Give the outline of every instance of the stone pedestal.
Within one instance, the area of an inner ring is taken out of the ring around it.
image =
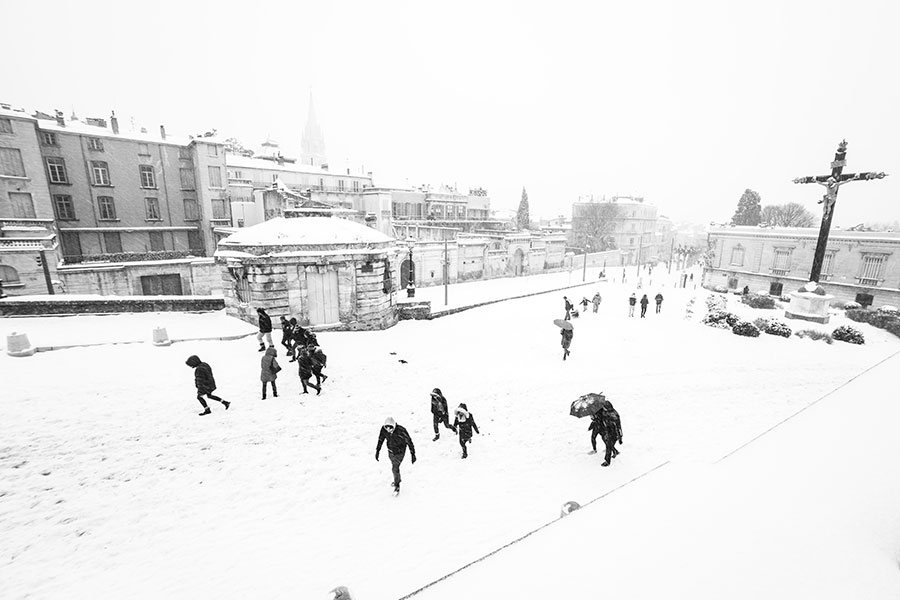
[[[37,350],[33,347],[32,347],[28,339],[27,334],[23,333],[12,332],[7,337],[7,355],[15,357],[24,357],[33,355]]]
[[[801,290],[790,294],[791,298],[791,302],[785,312],[785,317],[789,319],[796,319],[810,321],[825,324],[829,322],[830,318],[828,311],[830,303],[834,296],[826,294],[824,295]]]
[[[168,336],[166,328],[162,327],[157,327],[153,329],[153,345],[158,346],[167,346],[171,345],[171,341]]]

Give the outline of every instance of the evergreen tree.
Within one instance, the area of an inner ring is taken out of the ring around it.
[[[740,199],[735,213],[731,221],[732,225],[747,225],[754,226],[759,225],[761,218],[761,199],[758,193],[747,188]]]
[[[522,230],[529,229],[530,225],[530,216],[528,198],[525,188],[523,187],[522,197],[517,211],[516,224],[518,230]]]

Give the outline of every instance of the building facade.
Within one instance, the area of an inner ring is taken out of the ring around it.
[[[703,285],[708,288],[720,287],[735,291],[747,286],[753,291],[761,291],[777,296],[787,295],[806,284],[811,270],[818,234],[818,228],[801,228],[717,227],[710,230],[708,240],[711,260],[704,270]],[[829,235],[819,283],[835,298],[834,302],[857,301],[864,305],[900,305],[900,233],[835,230]]]
[[[616,248],[623,253],[626,264],[630,265],[665,259],[661,256],[657,207],[645,202],[642,197],[614,196],[609,199],[604,198],[599,201],[581,202],[573,203],[570,242],[574,246],[579,246],[587,233],[591,232],[595,227],[591,222],[598,215],[611,221],[608,232],[603,235],[613,238]]]

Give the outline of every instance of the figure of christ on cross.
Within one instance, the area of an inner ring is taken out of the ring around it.
[[[809,281],[819,283],[820,276],[832,220],[834,208],[839,187],[847,182],[854,181],[878,179],[884,178],[886,174],[882,172],[870,172],[847,174],[843,174],[843,169],[846,164],[845,156],[846,156],[847,143],[845,139],[839,144],[834,160],[831,164],[832,170],[831,175],[808,176],[794,179],[793,182],[798,184],[815,183],[822,185],[826,188],[826,193],[819,202],[823,204],[823,215]]]

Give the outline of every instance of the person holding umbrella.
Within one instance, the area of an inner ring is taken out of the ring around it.
[[[591,438],[592,450],[590,454],[596,454],[596,439],[599,435],[603,440],[606,447],[605,459],[601,466],[609,466],[611,459],[620,454],[615,448],[615,442],[622,443],[621,421],[618,413],[602,393],[591,393],[580,397],[573,402],[570,411],[571,416],[581,417],[591,415],[591,421],[588,428],[592,433]]]
[[[554,324],[561,328],[561,344],[564,351],[563,360],[565,360],[570,353],[569,349],[573,336],[573,326],[568,320],[562,319],[554,319]]]

